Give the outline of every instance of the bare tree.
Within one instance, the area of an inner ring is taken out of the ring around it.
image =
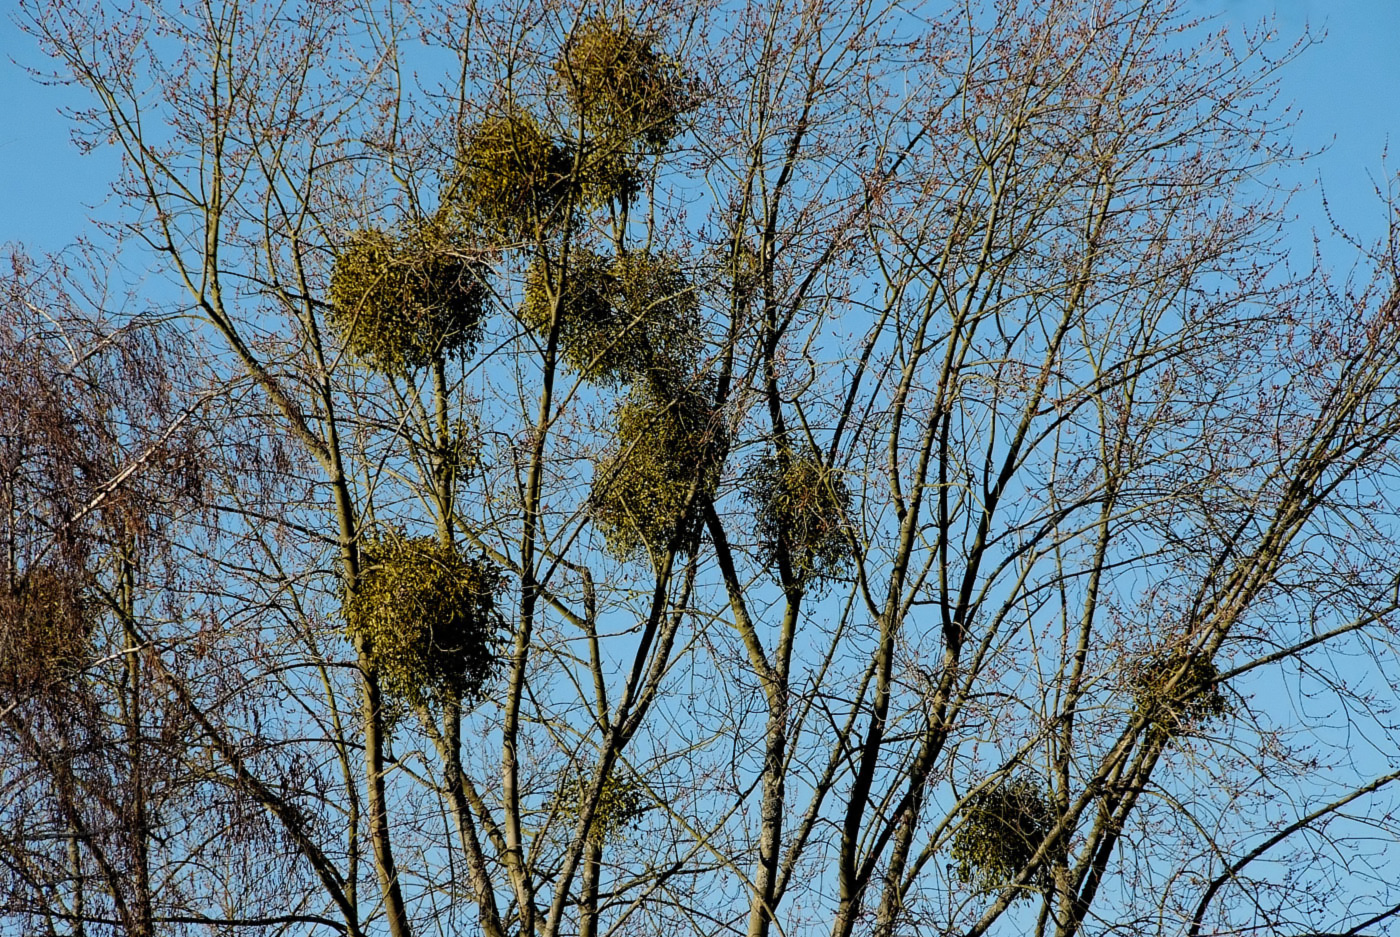
[[[3,588],[0,593],[0,734],[4,741],[3,904],[7,921],[28,933],[118,932],[149,935],[227,918],[293,921],[277,893],[272,914],[261,914],[267,884],[255,878],[249,856],[257,854],[264,871],[277,868],[283,851],[252,803],[207,763],[212,740],[200,724],[212,713],[220,724],[240,724],[262,710],[260,700],[237,692],[248,647],[241,639],[226,645],[209,613],[204,495],[208,464],[206,394],[177,371],[189,349],[168,324],[150,316],[107,316],[108,284],[85,277],[82,255],[37,263],[16,252],[5,280],[0,366],[3,373]],[[210,700],[209,713],[188,712],[181,694],[195,687]],[[209,906],[225,887],[241,891],[238,910]],[[244,747],[245,759],[277,760],[273,745]]]
[[[1183,18],[1170,0],[929,6],[778,1],[736,5],[220,3],[180,9],[44,4],[24,14],[64,79],[91,93],[82,139],[122,151],[122,226],[169,274],[145,299],[190,321],[202,422],[193,506],[167,527],[148,598],[123,603],[121,568],[101,581],[121,637],[122,699],[180,728],[156,751],[132,715],[115,836],[134,845],[114,865],[62,783],[25,788],[91,856],[44,885],[23,865],[57,850],[28,826],[5,842],[30,916],[59,932],[310,928],[398,937],[478,928],[490,937],[680,933],[800,934],[1377,933],[1400,909],[1384,870],[1394,852],[1391,742],[1398,344],[1394,243],[1359,257],[1360,281],[1283,265],[1284,215],[1266,185],[1287,154],[1271,92],[1279,61]],[[201,871],[151,883],[150,841],[181,869],[230,855],[149,819],[148,777],[175,778],[189,802],[223,795],[261,823],[238,855],[275,854],[292,870],[246,909]],[[146,429],[107,445],[92,500],[170,487]],[[7,495],[20,512],[75,512],[16,482]],[[115,370],[93,376],[83,413],[136,378]],[[10,563],[12,620],[36,621],[17,583],[32,560]],[[37,765],[52,748],[30,732],[4,739]],[[91,676],[117,663],[88,655],[62,669]],[[72,340],[78,359],[107,340],[100,330]],[[72,910],[87,888],[116,910]]]

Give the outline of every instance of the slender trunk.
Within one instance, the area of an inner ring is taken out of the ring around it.
[[[800,615],[802,593],[792,573],[789,559],[785,546],[779,550],[779,561],[788,597],[774,663],[767,682],[768,710],[760,814],[759,854],[749,915],[748,937],[767,937],[780,899],[778,884],[783,835],[783,821],[786,808],[786,780],[788,743],[789,676],[793,640]]]
[[[123,656],[124,678],[123,730],[127,764],[127,813],[125,834],[129,841],[131,853],[132,925],[131,937],[154,937],[154,916],[150,877],[150,833],[143,764],[141,667],[134,625],[135,603],[135,567],[129,544],[121,562],[117,596],[126,652]]]
[[[539,591],[536,566],[537,538],[544,471],[545,444],[553,407],[553,391],[558,353],[560,307],[563,284],[561,280],[552,299],[551,323],[545,350],[540,396],[532,442],[522,514],[521,555],[521,594],[519,620],[513,640],[502,726],[502,787],[506,849],[503,858],[516,893],[520,937],[535,937],[536,913],[533,885],[526,866],[523,829],[520,812],[520,767],[518,750],[521,706]],[[568,232],[565,232],[565,249],[558,261],[567,266]]]
[[[85,937],[86,899],[84,884],[87,877],[84,873],[79,837],[72,833],[68,838],[68,859],[73,881],[72,898],[73,919],[72,930],[72,937]]]
[[[782,842],[783,813],[785,805],[786,712],[770,711],[766,737],[763,773],[758,866],[755,873],[748,925],[748,937],[767,937],[775,912],[775,886]]]
[[[412,937],[393,855],[386,795],[382,698],[378,683],[367,660],[367,646],[361,641],[358,655],[363,673],[362,694],[362,710],[365,727],[365,750],[371,842],[376,872],[385,904],[385,912],[391,937]]]
[[[368,822],[374,864],[385,908],[390,937],[413,937],[393,855],[385,779],[384,738],[382,696],[370,659],[368,642],[360,637],[356,642],[357,660],[361,673],[361,711],[364,724]],[[335,511],[339,528],[343,573],[349,592],[358,589],[361,574],[358,547],[358,516],[349,488],[341,455],[337,425],[332,407],[334,402],[327,388],[323,398],[327,408],[325,453],[329,462]]]
[[[436,452],[433,462],[433,495],[436,502],[438,537],[443,546],[453,546],[453,499],[454,477],[457,469],[451,450],[452,443],[448,412],[449,401],[444,360],[442,354],[437,354],[432,361]]]
[[[581,869],[580,886],[579,937],[598,937],[598,920],[599,882],[601,870],[602,845],[601,836],[596,836],[587,843]]]
[[[390,937],[411,937],[411,931],[394,860],[385,781],[384,733],[382,696],[370,659],[368,642],[360,637],[356,642],[357,660],[361,673],[361,709],[364,726],[368,821],[374,864],[384,904]],[[340,460],[337,434],[331,421],[329,448],[334,460],[333,488],[341,539],[343,563],[350,590],[358,587],[360,573],[354,509]]]
[[[466,795],[464,775],[460,757],[460,739],[461,711],[459,706],[451,704],[444,707],[444,732],[440,735],[434,730],[433,735],[445,767],[445,788],[460,842],[468,867],[468,878],[479,908],[481,929],[485,937],[506,937],[469,800]],[[434,717],[425,711],[419,714],[428,722]]]

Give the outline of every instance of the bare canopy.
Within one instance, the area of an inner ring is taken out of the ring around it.
[[[50,77],[83,89],[77,141],[122,155],[101,244],[41,262],[18,255],[4,281],[0,348],[0,934],[483,934],[487,937],[1382,934],[1400,913],[1395,747],[1400,298],[1394,242],[1358,250],[1350,279],[1283,264],[1284,202],[1271,185],[1288,152],[1272,82],[1290,60],[1187,20],[1171,0],[1006,0],[914,6],[877,0],[603,3],[25,2],[19,20],[49,55]],[[120,268],[146,271],[130,296],[107,288]]]

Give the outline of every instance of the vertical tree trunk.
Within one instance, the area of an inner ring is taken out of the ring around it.
[[[601,837],[596,837],[588,842],[585,848],[580,877],[579,922],[579,937],[598,937],[599,887],[603,846]]]
[[[124,687],[122,732],[124,736],[127,778],[126,793],[126,828],[122,831],[130,847],[132,899],[131,904],[132,937],[154,937],[153,906],[150,876],[150,829],[147,805],[142,728],[143,717],[140,643],[134,628],[136,571],[132,545],[128,543],[123,550],[116,596],[119,607],[117,611],[122,623],[124,643]]]

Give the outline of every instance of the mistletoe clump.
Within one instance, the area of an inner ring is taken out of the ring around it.
[[[570,153],[547,136],[533,116],[524,110],[512,109],[505,114],[482,120],[468,137],[460,155],[460,174],[453,192],[453,202],[478,224],[506,238],[530,238],[561,220],[568,202],[573,159]]]
[[[801,453],[781,449],[767,454],[750,465],[744,493],[755,509],[756,538],[760,548],[760,560],[771,567],[780,555],[786,555],[795,576],[800,580],[837,575],[846,567],[852,555],[847,523],[850,500],[849,490],[834,469],[826,465],[819,453],[809,448]]]
[[[746,307],[751,303],[762,285],[762,259],[757,250],[746,241],[737,240],[724,248],[720,264],[722,288],[727,291],[736,307]]]
[[[576,249],[571,252],[561,279],[558,270],[537,259],[526,272],[520,316],[523,323],[537,334],[547,335],[555,311],[550,293],[558,290],[558,339],[563,359],[573,368],[590,377],[604,370],[603,360],[617,317],[611,303],[616,290],[609,260],[602,256],[582,249]]]
[[[559,291],[558,336],[564,362],[584,377],[603,384],[626,384],[648,376],[663,377],[680,373],[698,352],[700,327],[698,300],[678,261],[672,256],[630,253],[611,261],[594,253],[576,251],[571,257]],[[552,309],[545,266],[538,262],[527,271],[521,315],[524,324],[541,335],[548,333]]]
[[[369,662],[387,695],[414,704],[475,698],[495,669],[500,620],[494,601],[502,581],[499,569],[487,561],[465,558],[454,548],[431,537],[407,538],[396,534],[366,542],[361,548],[362,570],[358,589],[345,601],[344,614],[349,635],[365,645]]]
[[[611,774],[605,780],[596,805],[589,830],[589,839],[600,843],[613,838],[624,829],[634,824],[642,815],[646,801],[641,785],[634,779]],[[575,774],[566,785],[558,804],[560,814],[577,821],[591,788],[591,780],[582,774]]]
[[[1030,862],[1052,828],[1052,810],[1040,785],[1024,778],[1016,778],[973,794],[961,809],[961,823],[953,836],[950,851],[956,873],[962,882],[984,891],[999,889],[1012,881]],[[1038,887],[1046,884],[1048,871],[1032,880]]]
[[[596,467],[590,503],[591,516],[613,554],[625,560],[643,551],[653,555],[674,542],[682,552],[693,551],[699,531],[697,506],[712,497],[718,484],[728,441],[716,412],[705,398],[690,388],[672,386],[667,382],[644,381],[619,408],[616,449]]]
[[[481,459],[480,440],[481,434],[479,425],[474,421],[458,419],[452,421],[446,437],[435,449],[434,454],[444,475],[458,484],[464,484],[471,479],[480,466]]]
[[[430,223],[399,238],[375,228],[358,232],[336,255],[330,283],[330,323],[354,357],[384,374],[400,374],[425,366],[439,355],[469,352],[479,338],[485,304],[484,265],[469,254],[466,244],[439,225]]]
[[[623,142],[636,142],[658,151],[676,135],[686,98],[684,82],[678,64],[655,49],[651,37],[640,32],[621,17],[595,16],[580,23],[565,43],[557,69],[570,102],[590,133]]]
[[[0,587],[0,689],[4,696],[12,699],[26,691],[33,692],[52,684],[65,682],[79,671],[90,656],[92,635],[95,625],[91,603],[73,574],[45,567],[31,567],[5,587]]]
[[[633,356],[633,375],[654,371],[671,372],[691,363],[699,349],[700,324],[698,295],[675,256],[632,252],[618,258],[613,267],[618,287],[618,305],[629,329],[640,326],[646,335],[645,354]]]
[[[662,151],[679,130],[679,118],[686,104],[685,82],[676,63],[656,50],[650,37],[638,31],[622,17],[596,16],[579,23],[564,46],[556,68],[565,93],[590,138],[589,181],[602,195],[628,202],[637,190],[637,172],[641,156]]]
[[[1157,729],[1172,736],[1229,713],[1229,703],[1220,690],[1220,673],[1212,661],[1199,655],[1162,651],[1151,656],[1140,666],[1133,679],[1137,711],[1147,717]]]

